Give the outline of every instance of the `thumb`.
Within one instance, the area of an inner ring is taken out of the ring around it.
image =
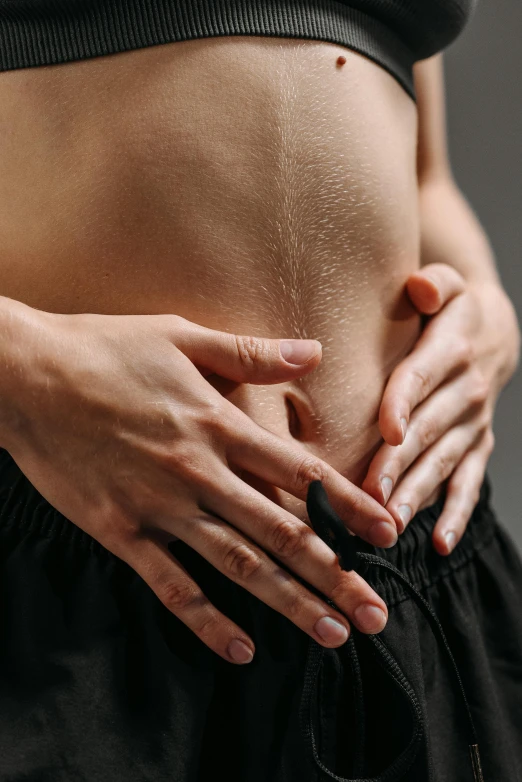
[[[414,305],[421,313],[429,315],[435,314],[450,300],[464,291],[466,283],[461,274],[453,267],[444,263],[433,263],[425,266],[410,276],[406,283],[407,292]]]
[[[320,363],[322,355],[322,343],[312,339],[271,339],[232,334],[200,326],[180,317],[180,325],[175,329],[174,343],[205,375],[214,373],[237,382],[260,384],[278,383],[302,376],[310,372]]]

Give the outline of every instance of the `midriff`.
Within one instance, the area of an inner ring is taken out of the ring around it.
[[[210,328],[254,336],[316,338],[323,344],[323,359],[317,370],[297,381],[268,386],[244,385],[219,390],[258,423],[328,462],[359,486],[381,439],[376,416],[388,376],[417,340],[421,321],[404,293],[405,278],[419,267],[419,226],[416,163],[417,115],[415,103],[387,71],[361,54],[327,42],[263,37],[237,36],[186,41],[55,66],[0,73],[0,294],[50,312],[127,314],[175,313]],[[279,491],[257,485],[302,518],[304,505]],[[347,58],[342,67],[335,64],[340,53]]]

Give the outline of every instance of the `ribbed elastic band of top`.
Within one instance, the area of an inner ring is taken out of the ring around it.
[[[393,31],[375,18],[336,0],[178,0],[130,0],[92,1],[85,5],[77,0],[47,0],[44,12],[32,3],[4,3],[0,0],[0,71],[62,63],[178,41],[215,36],[253,35],[321,40],[339,44],[363,54],[383,67],[395,77],[412,98],[416,100],[413,79],[414,54]]]
[[[465,564],[492,539],[496,528],[496,518],[489,504],[491,488],[487,473],[479,493],[480,497],[464,535],[450,557],[441,556],[436,553],[431,540],[434,525],[442,509],[444,500],[442,495],[433,505],[418,512],[393,548],[385,550],[376,548],[357,538],[357,550],[379,555],[393,564],[420,590]],[[109,553],[98,542],[66,518],[45,499],[30,482],[6,450],[0,448],[0,535],[26,536],[30,534],[66,541],[69,547],[85,547],[104,555]],[[406,599],[407,595],[396,579],[383,568],[373,568],[363,575],[383,597],[389,606]]]

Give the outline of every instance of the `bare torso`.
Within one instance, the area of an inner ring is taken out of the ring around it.
[[[419,265],[418,191],[416,173],[417,112],[413,101],[391,75],[364,56],[327,42],[241,36],[187,41],[57,66],[0,73],[0,294],[50,312],[175,313],[206,326],[235,333],[271,337],[312,337],[323,342],[323,358],[319,368],[302,380],[271,386],[221,387],[221,392],[263,426],[323,458],[359,485],[381,439],[377,423],[379,404],[388,375],[418,339],[419,319],[404,292],[404,281]],[[301,515],[293,499],[279,493],[279,501]],[[335,65],[339,53],[348,59],[343,67]]]

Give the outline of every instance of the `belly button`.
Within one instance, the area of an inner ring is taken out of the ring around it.
[[[292,401],[287,394],[285,397],[285,402],[287,410],[288,418],[289,431],[293,438],[301,441],[302,437],[302,429],[300,420],[296,409]]]

